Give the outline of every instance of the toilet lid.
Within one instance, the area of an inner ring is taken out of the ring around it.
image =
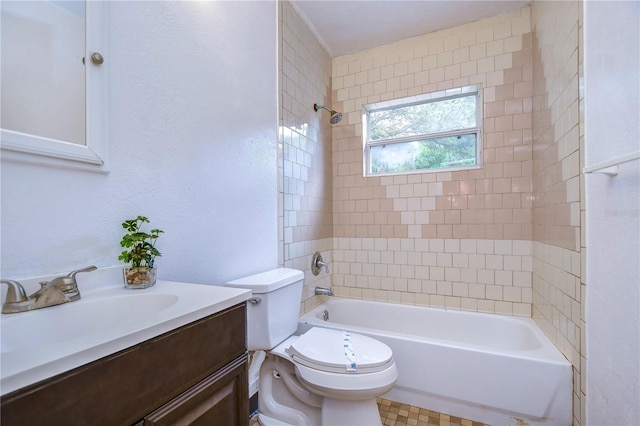
[[[311,368],[317,369],[322,371],[340,373],[369,373],[381,371],[389,367],[392,362],[392,351],[386,344],[366,336],[350,332],[316,327],[311,329],[301,336],[286,350],[294,361]]]

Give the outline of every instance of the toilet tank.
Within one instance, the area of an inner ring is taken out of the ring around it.
[[[226,286],[248,289],[252,290],[252,298],[247,305],[247,342],[248,350],[267,350],[271,349],[292,335],[297,330],[304,276],[303,272],[295,269],[279,268],[232,281],[227,283]]]

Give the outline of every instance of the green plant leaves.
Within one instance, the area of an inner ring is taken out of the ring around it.
[[[122,223],[122,227],[129,232],[122,237],[120,244],[121,246],[129,249],[122,252],[118,259],[126,263],[130,263],[134,267],[153,267],[154,261],[156,257],[161,256],[161,254],[155,247],[156,240],[163,231],[159,229],[152,229],[148,233],[141,230],[142,224],[150,222],[148,218],[143,216],[138,216],[134,219],[126,220]]]

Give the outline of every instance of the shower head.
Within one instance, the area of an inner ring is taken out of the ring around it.
[[[335,124],[341,121],[343,117],[343,113],[341,113],[331,109],[324,105],[319,105],[314,103],[314,111],[318,111],[320,108],[325,109],[331,113],[330,122],[331,124]]]

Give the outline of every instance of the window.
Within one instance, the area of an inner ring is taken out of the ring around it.
[[[481,147],[482,104],[480,86],[474,85],[445,91],[364,105],[363,111],[364,169],[365,176],[456,170],[480,167]]]

